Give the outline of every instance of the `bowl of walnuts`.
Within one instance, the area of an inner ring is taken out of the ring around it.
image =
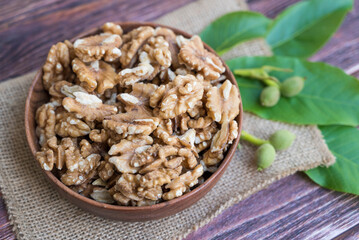
[[[98,216],[125,221],[142,221],[162,218],[176,213],[192,205],[207,193],[221,177],[232,158],[238,144],[242,123],[243,110],[238,87],[230,70],[212,49],[202,42],[200,38],[170,27],[151,23],[127,22],[123,23],[105,23],[101,28],[88,31],[69,41],[59,42],[51,47],[44,65],[38,72],[30,88],[25,109],[25,123],[27,140],[38,164],[49,181],[63,197],[79,207]]]

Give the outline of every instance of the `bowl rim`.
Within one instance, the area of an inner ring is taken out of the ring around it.
[[[227,151],[217,170],[207,179],[201,184],[189,192],[171,200],[148,206],[123,206],[104,203],[99,202],[84,196],[74,191],[64,184],[50,171],[45,171],[40,167],[42,172],[46,174],[47,178],[68,194],[94,207],[118,211],[127,211],[152,210],[152,211],[157,210],[168,205],[172,205],[183,201],[192,197],[207,187],[214,180],[218,177],[220,178],[229,164],[236,150],[240,137],[243,120],[243,106],[240,92],[239,91],[240,107],[239,114],[236,118],[238,121],[238,135]],[[35,158],[38,147],[31,137],[30,128],[34,128],[30,124],[29,118],[31,114],[26,114],[30,109],[31,101],[35,86],[39,80],[43,73],[41,67],[37,72],[30,86],[26,100],[25,107],[25,129],[27,142]],[[173,27],[168,26],[151,22],[145,22],[128,21],[124,22],[113,22],[121,26],[126,25],[135,27],[140,26],[165,27],[173,30],[176,34],[180,34],[188,38],[194,36],[194,33],[193,35]],[[239,89],[234,76],[225,62],[213,49],[203,42],[205,48],[220,58],[225,68],[228,73],[229,77],[233,79],[232,83]],[[76,39],[92,34],[98,33],[101,29],[99,26],[85,31],[75,36],[71,41],[72,43]]]

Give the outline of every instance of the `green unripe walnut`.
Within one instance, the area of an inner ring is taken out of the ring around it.
[[[280,90],[282,95],[286,97],[292,97],[300,93],[304,87],[304,83],[305,79],[301,77],[297,76],[295,76],[285,80],[281,85],[281,89]]]
[[[290,131],[284,130],[279,130],[270,136],[269,141],[277,151],[280,150],[284,150],[290,147],[292,144],[295,138],[295,134],[291,133]]]
[[[269,167],[273,162],[275,158],[276,154],[274,147],[270,144],[269,143],[265,143],[258,148],[256,152],[257,166],[259,171],[260,171]]]
[[[278,102],[280,98],[280,91],[278,87],[274,86],[268,86],[263,89],[260,96],[260,102],[262,106],[270,107],[275,106]]]

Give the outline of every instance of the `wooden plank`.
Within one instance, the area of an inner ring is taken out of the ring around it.
[[[71,38],[87,29],[100,26],[107,21],[149,21],[175,9],[194,0],[185,0],[167,1],[157,0],[145,1],[137,0],[127,1],[123,0],[117,1],[103,0],[99,1],[95,0],[81,1],[72,0],[62,1],[49,0],[33,1],[24,1],[16,0],[1,4],[0,17],[0,81],[8,78],[17,76],[40,67],[44,60],[50,47],[58,41]]]
[[[358,197],[330,191],[319,187],[313,183],[303,174],[297,174],[276,182],[268,188],[256,194],[228,209],[206,226],[191,234],[187,239],[301,239],[305,238],[316,239],[358,239],[359,225]],[[193,0],[162,1],[158,0],[148,1],[133,0],[129,1],[90,0],[84,1],[66,0],[68,1],[50,0],[33,1],[29,0],[16,0],[12,1],[0,0],[0,66],[0,81],[10,77],[17,76],[40,66],[51,45],[59,39],[65,39],[75,35],[83,30],[85,26],[96,26],[104,21],[125,20],[150,20]],[[355,11],[350,13],[344,24],[329,43],[311,60],[323,60],[348,70],[348,72],[359,76],[357,61],[359,53],[357,42],[359,38],[359,2],[355,1]],[[287,6],[299,0],[252,0],[248,2],[252,9],[261,12],[270,17],[274,17]],[[15,239],[7,216],[4,202],[0,197],[0,239]],[[123,11],[126,15],[118,15]]]
[[[334,238],[333,239],[333,240],[337,240],[350,239],[355,240],[359,239],[359,224],[349,229],[343,233]]]
[[[300,1],[301,0],[252,0],[248,0],[248,4],[251,10],[252,11],[256,11],[261,13],[270,18],[274,18],[281,12],[286,8],[291,5]]]
[[[209,224],[188,236],[188,239],[314,239],[359,239],[359,198],[352,195],[339,193],[323,189],[313,183],[303,174],[296,174],[279,181],[268,188],[235,205],[224,212]],[[327,44],[315,55],[310,60],[315,61],[324,61],[347,70],[349,74],[359,77],[359,65],[357,59],[359,59],[359,2],[355,1],[355,10],[350,12],[339,30]],[[250,0],[249,5],[252,10],[261,12],[267,16],[273,18],[288,6],[300,0]]]
[[[358,63],[359,55],[359,13],[358,15],[359,7],[359,1],[354,1],[354,8],[347,16],[339,29],[318,53],[309,59],[315,61],[323,61],[343,69],[350,69]],[[251,10],[260,12],[271,18],[273,18],[290,5],[300,1],[298,0],[289,0],[285,1],[271,0],[250,0],[249,5]]]
[[[329,239],[343,233],[348,229],[356,225],[359,219],[359,203],[358,198],[348,194],[343,194],[322,188],[313,183],[303,174],[296,174],[279,181],[273,184],[269,187],[228,209],[206,226],[191,234],[187,239],[299,239]]]
[[[12,232],[12,227],[10,224],[6,210],[6,207],[2,197],[2,194],[0,194],[0,239],[6,239],[10,240],[11,239],[15,239],[15,235],[13,231]]]
[[[149,1],[133,0],[129,1],[123,0],[114,1],[104,0],[89,0],[83,1],[69,0],[65,1],[55,0],[42,0],[38,1],[28,0],[0,0],[0,81],[23,74],[40,67],[46,56],[49,49],[56,41],[70,38],[86,29],[97,26],[107,21],[149,21],[178,8],[194,0],[183,0],[169,1],[153,0]],[[15,239],[15,235],[10,224],[3,199],[0,196],[0,239]]]

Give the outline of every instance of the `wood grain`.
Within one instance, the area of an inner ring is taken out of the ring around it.
[[[327,190],[320,187],[311,182],[304,174],[298,173],[275,183],[268,188],[233,206],[225,211],[210,223],[204,227],[189,235],[186,239],[359,239],[359,197]],[[353,11],[349,13],[342,26],[333,37],[311,60],[316,61],[324,61],[342,68],[352,75],[359,77],[359,13],[359,2],[355,0],[355,6]],[[249,0],[251,10],[258,11],[269,17],[273,18],[285,8],[300,0]]]
[[[348,194],[344,194],[324,189],[314,184],[303,174],[297,174],[286,178],[273,184],[268,188],[256,194],[228,209],[209,224],[203,228],[191,234],[187,239],[221,239],[318,239],[330,239],[344,233],[349,228],[353,227],[358,223],[359,215],[359,203],[358,198]]]
[[[194,0],[181,0],[171,1],[153,0],[149,1],[133,0],[129,1],[93,0],[82,1],[70,0],[63,1],[55,0],[26,1],[16,0],[12,1],[0,0],[0,35],[0,81],[8,78],[17,76],[40,67],[44,60],[50,47],[58,41],[65,40],[77,35],[85,30],[96,27],[107,21],[149,21]]]
[[[358,15],[359,7],[359,1],[354,1],[354,9],[348,14],[339,30],[334,34],[330,40],[320,51],[309,59],[313,61],[323,61],[346,70],[355,67],[359,68],[358,62],[359,56],[359,13]],[[249,3],[251,10],[260,12],[271,18],[274,18],[289,5],[299,2],[299,0],[250,0]]]
[[[209,224],[188,236],[187,239],[321,239],[359,239],[359,225],[358,206],[359,198],[351,195],[338,193],[323,189],[315,185],[303,174],[297,174],[281,180],[260,192],[226,210]],[[58,39],[64,39],[81,32],[84,25],[96,25],[106,20],[151,20],[192,0],[162,1],[158,0],[148,1],[134,0],[128,1],[120,0],[115,3],[108,1],[101,1],[102,4],[95,4],[99,1],[66,1],[0,0],[0,76],[0,81],[12,76],[20,75],[39,66],[50,46]],[[359,14],[359,2],[355,0],[355,9],[349,14],[341,28],[326,45],[311,59],[317,61],[321,60],[340,67],[359,77]],[[250,8],[273,18],[286,7],[300,0],[248,0]],[[8,221],[4,202],[0,197],[0,239],[15,239]],[[125,16],[115,13],[125,11]]]
[[[16,239],[14,234],[12,230],[12,226],[10,224],[6,210],[6,208],[1,192],[0,194],[0,239],[7,239],[9,240]]]

